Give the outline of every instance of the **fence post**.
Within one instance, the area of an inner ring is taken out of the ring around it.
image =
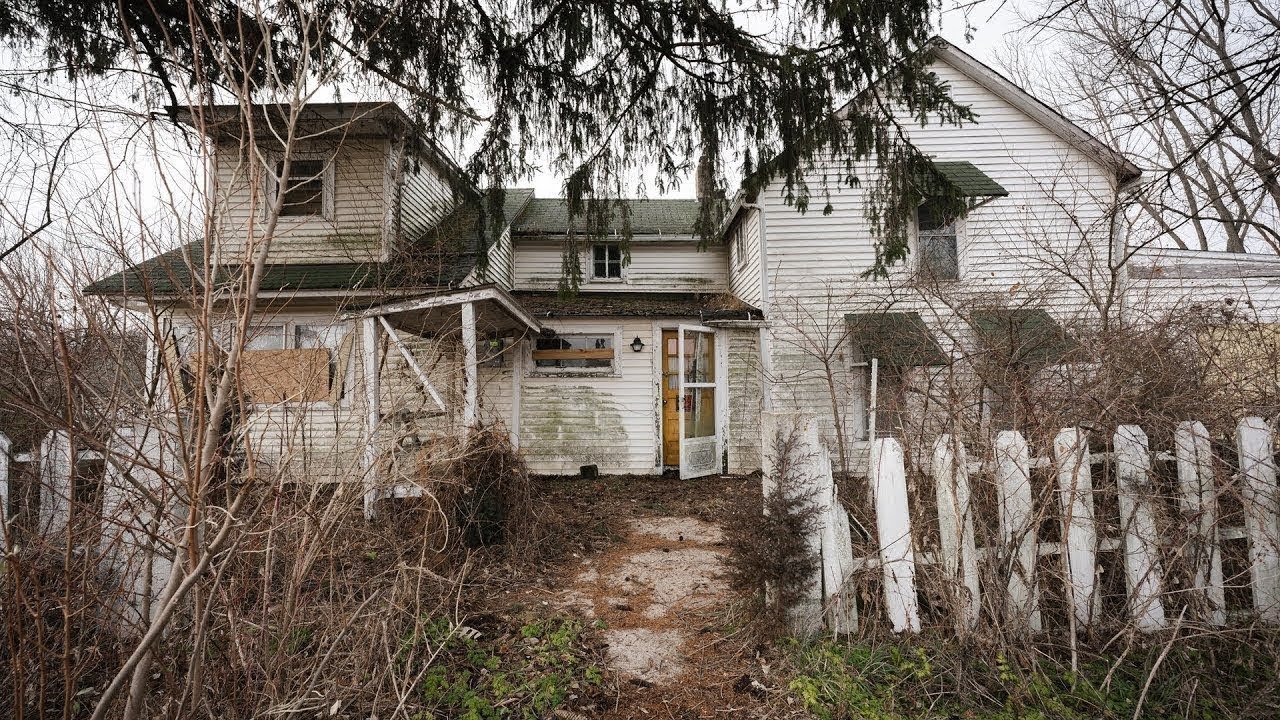
[[[879,552],[884,576],[887,610],[894,632],[919,632],[920,625],[914,577],[915,572],[903,450],[895,438],[876,439],[872,481],[880,548]]]
[[[1011,619],[1023,623],[1034,633],[1041,629],[1036,576],[1037,536],[1033,521],[1033,503],[1030,482],[1030,459],[1028,446],[1021,433],[1014,431],[1000,431],[997,435],[994,448],[996,465],[995,474],[1000,506],[1000,529],[1006,555],[1004,559],[1009,571],[1007,590],[1007,611]]]
[[[64,431],[50,431],[40,443],[40,485],[39,532],[47,537],[65,534],[69,522],[72,488],[71,444],[69,435]]]
[[[770,411],[762,414],[761,430],[765,445],[765,456],[762,471],[762,494],[767,499],[776,492],[802,493],[811,490],[817,490],[813,499],[819,503],[824,502],[821,481],[821,448],[816,426],[812,418],[797,412]],[[822,631],[822,605],[825,574],[825,559],[823,555],[823,528],[819,528],[808,537],[809,548],[819,560],[819,565],[811,577],[804,596],[793,606],[786,609],[787,622],[792,633],[799,635],[811,635]],[[778,482],[777,439],[790,437],[794,433],[798,442],[792,461],[800,465],[795,471],[796,476],[819,486],[783,488]],[[825,512],[818,515],[819,522],[825,522],[829,516]],[[766,588],[766,593],[773,598],[774,588]]]
[[[6,536],[4,530],[6,526],[9,503],[9,482],[11,442],[6,434],[0,431],[0,543]]]
[[[937,497],[942,563],[947,575],[948,586],[952,589],[957,629],[962,632],[976,626],[980,611],[979,587],[973,521],[971,513],[966,447],[949,435],[942,435],[935,440],[932,467]]]
[[[1175,434],[1175,449],[1183,517],[1192,539],[1191,543],[1194,583],[1205,619],[1215,625],[1226,625],[1225,598],[1216,496],[1210,439],[1207,429],[1200,421],[1184,421],[1179,424]]]
[[[857,631],[858,617],[855,592],[846,593],[845,580],[852,574],[854,559],[848,516],[839,499],[832,469],[830,456],[826,449],[819,446],[819,467],[821,491],[818,501],[822,505],[821,556],[823,568],[822,589],[825,616],[829,629],[836,633],[846,634]]]
[[[1242,496],[1245,514],[1245,529],[1247,534],[1254,607],[1263,620],[1273,624],[1280,623],[1280,554],[1277,550],[1277,473],[1274,457],[1274,443],[1272,427],[1260,417],[1245,417],[1238,422],[1237,432]]]
[[[1146,433],[1137,425],[1119,425],[1113,437],[1123,542],[1124,564],[1129,592],[1130,609],[1137,627],[1143,631],[1151,631],[1165,627],[1166,621],[1161,597],[1161,569],[1158,553],[1159,536],[1156,528],[1151,498],[1153,491],[1151,484],[1151,461]]]
[[[1087,435],[1078,428],[1063,428],[1054,438],[1053,449],[1059,500],[1062,516],[1062,527],[1068,586],[1068,597],[1075,620],[1080,627],[1087,627],[1095,616],[1098,601],[1096,552],[1097,548],[1097,536],[1092,493],[1092,482]]]

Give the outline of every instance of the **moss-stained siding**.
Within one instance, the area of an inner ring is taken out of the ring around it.
[[[654,363],[657,358],[651,321],[593,319],[588,321],[568,321],[552,323],[558,332],[601,332],[620,333],[622,344],[619,355],[618,376],[588,377],[525,375],[521,392],[520,440],[531,470],[537,473],[576,473],[582,464],[597,464],[603,473],[653,473],[657,454],[657,417],[659,398],[654,375]],[[638,353],[625,346],[638,336],[647,348]]]
[[[759,308],[762,293],[760,245],[761,213],[760,209],[748,208],[742,211],[737,222],[737,228],[730,231],[727,242],[729,252],[730,288],[734,295],[751,305]],[[735,232],[742,233],[742,248],[740,257],[734,237]]]

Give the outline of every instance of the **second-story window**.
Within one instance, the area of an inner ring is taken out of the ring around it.
[[[919,255],[919,271],[928,278],[936,280],[957,280],[959,275],[958,219],[946,213],[941,204],[931,201],[926,201],[917,209],[917,251]]]
[[[746,264],[746,251],[745,234],[741,225],[735,227],[733,238],[733,250],[737,268],[743,268]]]
[[[278,162],[276,168],[283,194],[282,216],[325,216],[325,198],[328,175],[327,162],[322,159],[294,159],[289,163],[288,177],[284,176],[284,161]]]
[[[594,244],[592,248],[592,267],[591,278],[597,280],[620,280],[622,276],[622,268],[621,247],[616,244]]]

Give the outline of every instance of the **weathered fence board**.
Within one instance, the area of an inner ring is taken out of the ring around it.
[[[1277,548],[1277,473],[1274,458],[1274,439],[1272,429],[1262,418],[1247,417],[1240,420],[1237,427],[1237,438],[1240,466],[1241,488],[1245,514],[1245,527],[1249,548],[1250,569],[1253,591],[1254,609],[1263,619],[1271,623],[1280,623],[1280,552]]]
[[[901,445],[893,438],[876,440],[873,452],[872,485],[875,501],[881,566],[883,570],[886,606],[891,625],[895,632],[919,632],[920,624],[915,583],[915,565],[912,555],[911,523],[908,506],[904,456]]]
[[[1165,614],[1161,597],[1161,569],[1158,552],[1159,540],[1152,504],[1151,463],[1147,436],[1139,427],[1132,425],[1120,425],[1113,436],[1122,531],[1124,535],[1124,564],[1129,597],[1130,610],[1136,626],[1142,631],[1154,631],[1165,626]]]
[[[980,612],[979,581],[973,522],[970,506],[970,494],[967,453],[964,446],[949,435],[942,435],[935,441],[932,465],[937,498],[942,562],[953,597],[957,630],[962,632],[973,628],[977,623]]]
[[[1215,625],[1225,625],[1227,620],[1220,540],[1219,536],[1217,504],[1210,437],[1204,425],[1197,421],[1185,421],[1179,424],[1175,434],[1175,455],[1177,466],[1182,514],[1190,537],[1188,551],[1193,568],[1193,582],[1198,596],[1196,600],[1207,612],[1203,619]]]
[[[1068,585],[1067,596],[1074,621],[1081,627],[1088,627],[1097,613],[1098,600],[1096,555],[1098,543],[1092,495],[1093,491],[1087,436],[1078,428],[1068,428],[1060,431],[1055,437],[1053,448],[1058,494],[1062,517],[1063,542],[1066,546],[1066,581]]]
[[[995,439],[995,478],[1000,507],[1000,528],[1002,541],[1007,554],[1002,563],[1008,574],[1006,593],[1006,610],[1012,622],[1023,623],[1030,631],[1039,632],[1041,625],[1036,575],[1037,535],[1034,523],[1034,507],[1030,479],[1030,457],[1028,445],[1020,433],[1002,430]]]

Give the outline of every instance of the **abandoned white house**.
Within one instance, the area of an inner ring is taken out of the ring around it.
[[[242,366],[242,389],[254,408],[243,420],[256,453],[288,476],[325,479],[365,478],[376,496],[405,490],[396,448],[416,447],[436,433],[489,424],[505,426],[535,473],[572,473],[591,463],[608,473],[659,473],[677,466],[683,477],[757,470],[762,462],[761,409],[795,407],[826,416],[847,411],[845,443],[856,452],[869,438],[870,361],[902,367],[939,366],[964,343],[980,343],[994,325],[968,324],[920,288],[920,274],[964,297],[1000,300],[992,323],[1043,329],[1098,310],[1090,293],[1115,270],[1125,249],[1115,210],[1139,169],[994,71],[954,47],[938,42],[933,67],[959,103],[975,111],[977,123],[908,127],[910,138],[971,201],[966,216],[940,225],[922,205],[909,261],[879,280],[863,276],[877,253],[864,209],[876,167],[868,162],[860,187],[831,186],[830,212],[798,212],[784,201],[780,182],[727,203],[719,240],[700,250],[694,226],[700,208],[697,200],[630,200],[630,258],[607,236],[581,234],[561,201],[516,188],[502,192],[504,224],[483,258],[476,251],[476,225],[485,194],[470,185],[442,153],[411,134],[407,117],[393,104],[309,105],[303,117],[307,139],[294,149],[285,188],[270,187],[248,142],[279,163],[275,136],[246,137],[237,108],[211,108],[184,118],[210,141],[211,247],[199,243],[155,257],[93,284],[87,291],[165,310],[172,332],[155,346],[163,362],[190,364],[209,351],[188,339],[221,337],[217,326],[191,333],[202,320],[187,311],[193,294],[227,292],[258,248],[268,207],[279,197],[282,207],[259,287],[263,305]],[[580,250],[584,281],[576,296],[559,296],[563,249],[572,235]],[[841,172],[835,162],[811,169],[811,184]]]

